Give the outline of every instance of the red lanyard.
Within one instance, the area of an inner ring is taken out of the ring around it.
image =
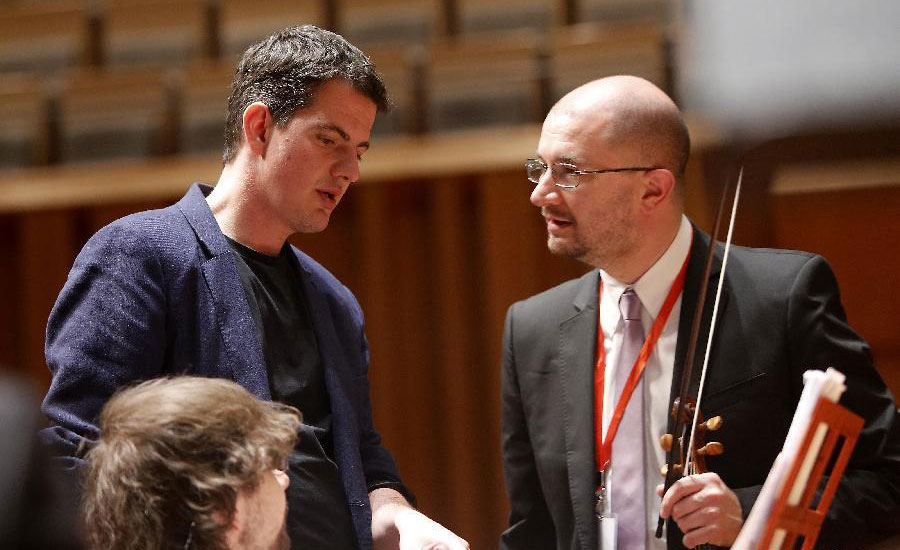
[[[611,458],[613,440],[628,402],[643,372],[649,357],[684,286],[685,276],[689,255],[688,255],[672,285],[660,311],[653,324],[650,333],[646,339],[632,368],[610,422],[606,439],[603,439],[602,421],[604,394],[604,382],[606,362],[604,340],[600,316],[600,303],[602,295],[602,279],[599,286],[598,297],[597,346],[597,358],[595,368],[594,388],[595,392],[595,448],[598,471],[602,471],[607,468]]]

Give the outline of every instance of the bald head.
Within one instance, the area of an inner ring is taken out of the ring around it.
[[[647,164],[667,168],[680,180],[683,174],[690,148],[688,131],[678,108],[666,94],[651,82],[634,76],[612,76],[590,82],[575,89],[560,99],[547,116],[547,121],[560,118],[575,122],[606,147],[627,150]]]

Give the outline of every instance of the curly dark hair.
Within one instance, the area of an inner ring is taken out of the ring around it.
[[[372,100],[380,112],[390,110],[390,103],[382,79],[367,56],[341,36],[313,25],[302,25],[288,28],[277,32],[250,46],[244,53],[236,70],[228,100],[228,113],[225,128],[225,141],[223,159],[226,164],[234,158],[241,141],[243,113],[247,106],[258,101],[266,104],[277,125],[284,125],[288,123],[296,111],[310,105],[319,86],[332,79],[344,79],[357,91]]]
[[[282,467],[297,440],[301,413],[286,405],[260,400],[230,380],[184,376],[151,380],[117,393],[105,406],[100,419],[101,440],[88,452],[84,483],[84,520],[89,549],[139,550],[182,548],[189,536],[194,550],[227,549],[225,535],[233,520],[238,493],[256,490],[265,471]]]

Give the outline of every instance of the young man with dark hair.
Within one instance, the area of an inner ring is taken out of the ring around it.
[[[88,451],[84,488],[85,529],[91,549],[147,550],[164,548],[285,550],[290,543],[285,529],[287,474],[282,470],[297,440],[300,416],[294,407],[260,400],[230,380],[184,376],[151,380],[118,392],[107,403],[100,417],[101,439]]]
[[[100,230],[82,249],[47,323],[46,357],[54,378],[42,408],[54,424],[44,435],[72,465],[80,462],[80,441],[99,437],[94,420],[105,402],[121,385],[176,372],[232,379],[258,397],[294,405],[304,414],[303,432],[289,462],[288,531],[296,548],[313,549],[397,548],[425,548],[435,544],[453,550],[466,548],[466,542],[415,510],[391,458],[373,425],[367,375],[369,358],[361,308],[352,293],[320,265],[286,241],[292,234],[322,231],[348,187],[359,179],[359,161],[367,150],[376,112],[388,105],[383,83],[365,54],[338,35],[309,25],[281,30],[247,49],[237,69],[230,94],[223,169],[215,188],[196,183],[178,203],[168,208],[130,215]]]

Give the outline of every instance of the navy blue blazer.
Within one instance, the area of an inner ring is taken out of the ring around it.
[[[167,208],[133,214],[104,227],[89,240],[79,254],[49,318],[45,353],[53,378],[42,408],[52,424],[41,436],[70,467],[81,463],[85,440],[95,440],[99,434],[96,423],[103,405],[117,389],[141,380],[177,373],[232,379],[261,399],[271,399],[262,349],[231,250],[204,198],[212,188],[195,183],[178,203]],[[367,492],[376,485],[401,482],[393,460],[373,426],[367,374],[369,358],[362,311],[354,295],[321,265],[294,247],[319,347],[332,411],[334,451],[361,549],[371,548],[371,512]]]

